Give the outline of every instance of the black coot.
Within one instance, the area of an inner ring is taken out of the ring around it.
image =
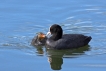
[[[63,31],[60,25],[56,24],[55,24],[51,26],[49,30],[49,33],[46,35],[51,34],[51,37],[46,40],[46,46],[54,49],[68,49],[81,47],[87,45],[88,45],[88,44],[92,38],[90,37],[92,36],[87,36],[80,34],[63,34]]]

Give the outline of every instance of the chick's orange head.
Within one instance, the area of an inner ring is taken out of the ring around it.
[[[45,34],[41,33],[39,33],[38,36],[39,39],[43,39],[47,36]]]

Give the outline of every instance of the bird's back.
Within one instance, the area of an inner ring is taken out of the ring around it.
[[[81,34],[64,34],[61,39],[60,39],[56,41],[52,41],[50,45],[51,46],[56,49],[63,49],[72,48],[76,48],[84,46],[88,44],[91,39],[91,37],[89,36],[85,36]]]

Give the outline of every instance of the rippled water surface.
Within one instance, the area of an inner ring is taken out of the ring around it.
[[[0,3],[0,70],[5,71],[50,71],[54,70],[67,71],[73,70],[77,71],[81,70],[82,71],[87,71],[91,70],[94,71],[94,70],[98,71],[103,70],[101,71],[106,71],[106,21],[106,1],[104,0],[64,0],[66,1],[60,0],[46,0],[42,1],[38,0],[2,0]],[[89,44],[88,46],[82,47],[78,49],[70,50],[50,50],[44,48],[46,47],[34,47],[30,45],[30,43],[32,39],[38,32],[42,32],[46,33],[48,30],[50,25],[55,24],[53,23],[57,23],[61,25],[65,33],[71,34],[76,33],[80,33],[85,35],[92,36],[92,40]]]

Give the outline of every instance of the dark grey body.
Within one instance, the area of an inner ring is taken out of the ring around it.
[[[51,39],[53,38],[51,38],[47,39],[46,44],[47,47],[55,49],[68,49],[81,47],[87,45],[88,45],[88,44],[92,38],[89,36],[85,36],[81,34],[64,34],[61,39],[55,41]]]

